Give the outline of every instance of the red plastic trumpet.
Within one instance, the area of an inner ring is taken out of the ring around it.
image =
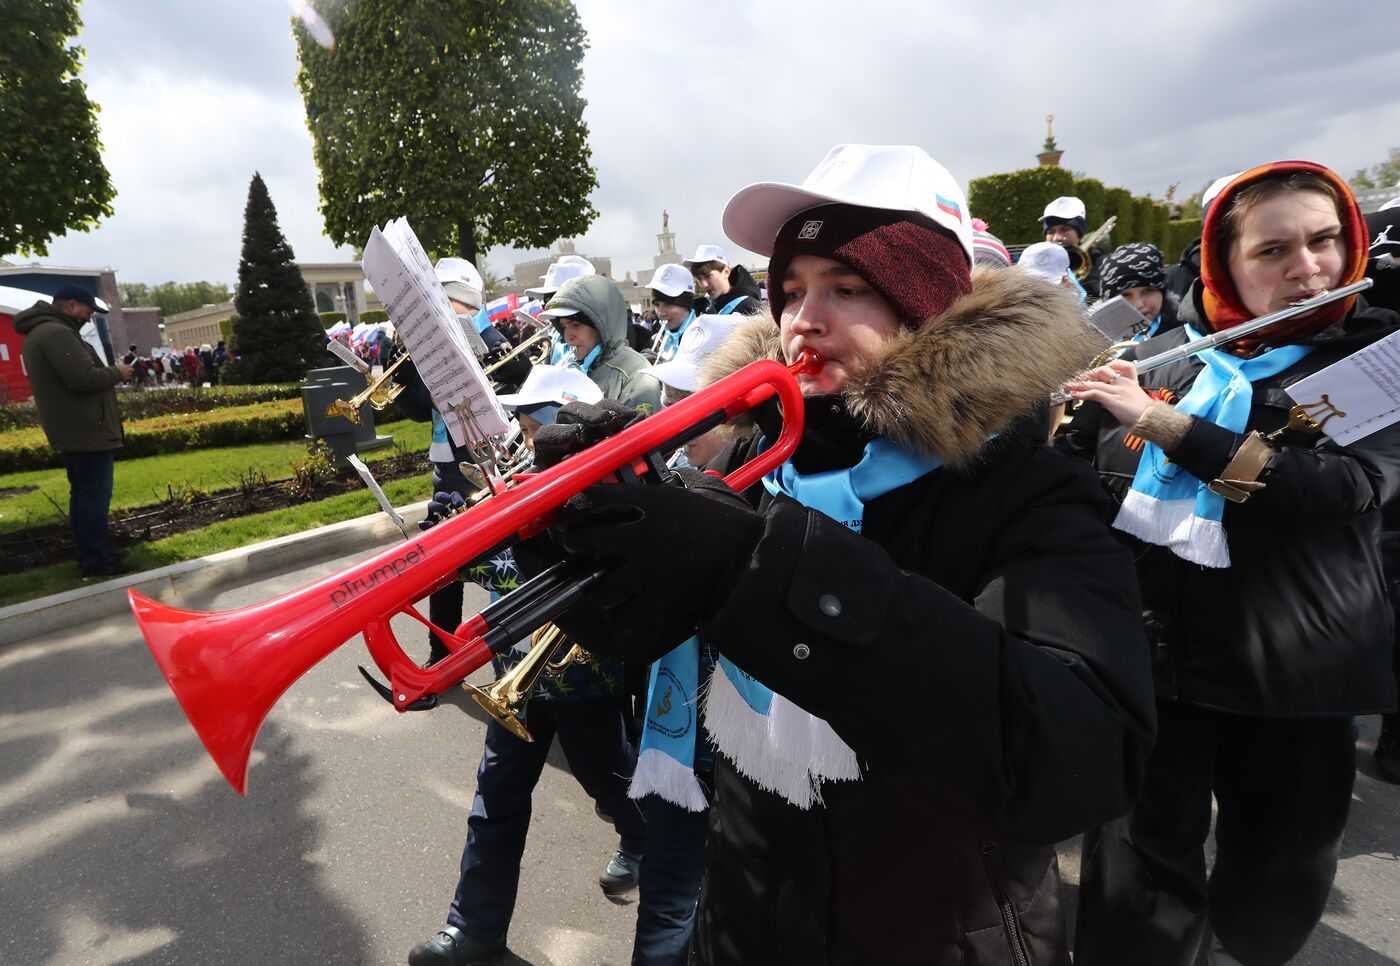
[[[130,604],[150,649],[195,730],[228,782],[240,795],[246,793],[249,758],[257,732],[273,705],[294,681],[356,634],[363,632],[369,652],[389,682],[388,696],[400,712],[456,683],[528,633],[569,608],[598,573],[578,573],[567,563],[557,565],[467,620],[452,634],[435,627],[451,653],[431,668],[421,668],[402,650],[389,625],[401,613],[433,627],[411,604],[455,579],[460,566],[515,538],[527,538],[545,530],[558,507],[591,485],[620,477],[642,477],[661,468],[659,456],[777,395],[785,421],[774,445],[724,478],[733,489],[744,490],[787,459],[796,447],[803,428],[803,408],[796,376],[820,370],[822,359],[806,349],[792,367],[766,360],[754,363],[588,449],[448,519],[406,544],[400,543],[355,566],[272,600],[224,612],[177,610],[130,590]]]

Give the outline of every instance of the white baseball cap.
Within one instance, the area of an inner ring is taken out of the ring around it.
[[[660,266],[645,287],[659,292],[666,296],[674,298],[684,293],[694,294],[695,289],[694,278],[691,272],[684,266],[672,263]]]
[[[698,388],[700,365],[704,358],[721,345],[735,329],[747,319],[739,315],[719,315],[705,314],[694,319],[681,336],[677,353],[671,360],[651,366],[646,370],[667,386],[684,391],[693,391]]]
[[[524,294],[532,298],[548,299],[567,281],[572,278],[596,274],[596,269],[585,257],[577,255],[564,255],[548,266],[540,287],[524,289]]]
[[[435,274],[449,298],[470,306],[480,308],[483,300],[484,283],[482,277],[473,263],[466,259],[454,257],[440,259],[435,267]]]
[[[683,265],[690,270],[694,265],[712,261],[716,261],[727,266],[731,265],[725,252],[719,245],[698,245],[695,254],[692,258],[683,260]]]
[[[970,266],[973,257],[972,230],[964,191],[948,171],[918,146],[842,144],[832,148],[800,186],[776,182],[761,182],[744,187],[729,200],[723,216],[724,231],[736,244],[760,254],[771,255],[777,233],[795,214],[819,205],[833,203],[922,214],[955,237],[963,247]]]
[[[603,396],[600,388],[578,369],[551,365],[535,365],[517,393],[498,396],[499,402],[510,409],[546,404],[564,404],[571,402],[597,403]]]
[[[1024,249],[1016,266],[1039,278],[1057,284],[1069,271],[1069,256],[1067,250],[1061,245],[1051,242],[1039,242],[1031,245]]]
[[[1082,200],[1076,197],[1068,196],[1061,196],[1050,202],[1045,208],[1042,215],[1042,220],[1050,218],[1069,220],[1077,218],[1083,219],[1087,217],[1086,207]]]
[[[1209,185],[1203,194],[1201,203],[1203,212],[1207,210],[1215,199],[1223,190],[1227,186],[1245,172],[1239,171],[1234,173],[1218,178]]]

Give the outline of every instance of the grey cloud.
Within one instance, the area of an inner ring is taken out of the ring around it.
[[[663,207],[684,250],[703,242],[724,243],[719,217],[730,194],[752,180],[801,180],[831,145],[847,140],[923,145],[962,180],[1031,165],[1044,135],[1044,114],[1053,111],[1066,166],[1138,192],[1159,195],[1174,181],[1188,194],[1219,174],[1278,157],[1308,155],[1345,173],[1383,158],[1400,131],[1400,39],[1373,3],[1306,4],[1300,0],[1194,0],[1154,5],[1080,0],[1051,5],[912,3],[890,0],[711,0],[700,19],[694,3],[673,0],[623,6],[614,0],[579,0],[580,17],[591,36],[583,86],[600,186],[592,201],[603,215],[579,243],[590,254],[611,256],[617,275],[650,267]],[[142,66],[258,93],[280,111],[300,112],[287,0],[181,3],[174,0],[87,0],[88,71],[134,77]],[[213,153],[196,143],[156,144],[155,150],[182,152],[184,173],[164,176],[192,194],[202,180],[232,184],[202,227],[206,236],[237,237],[247,179],[255,167],[275,182],[275,200],[299,256],[331,251],[320,231],[309,146],[284,120]],[[228,242],[209,248],[190,227],[167,254],[188,267],[189,277],[228,278]],[[119,210],[167,211],[166,222],[187,219],[166,200],[170,186],[136,174],[120,186]],[[142,247],[139,234],[108,235],[106,226],[86,243]],[[498,248],[489,257],[495,270],[507,273],[520,253]]]
[[[205,78],[264,91],[296,94],[290,83],[295,71],[290,4],[285,0],[89,0],[79,9],[85,23],[82,41],[89,53],[87,71],[128,75],[152,65],[172,75],[188,79]]]

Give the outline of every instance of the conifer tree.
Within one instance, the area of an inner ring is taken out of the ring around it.
[[[296,382],[302,379],[308,370],[334,364],[326,349],[326,336],[315,310],[311,294],[294,260],[294,255],[278,226],[275,208],[261,175],[255,172],[249,188],[235,302],[236,316],[233,322],[233,350],[238,357],[221,378],[225,381],[244,383]]]

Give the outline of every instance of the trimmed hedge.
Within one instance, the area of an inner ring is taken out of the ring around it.
[[[321,325],[325,330],[339,323],[347,321],[347,315],[344,311],[318,312]]]
[[[124,420],[140,420],[160,416],[199,412],[280,400],[300,398],[300,385],[291,383],[241,386],[194,387],[182,386],[145,391],[139,390],[118,392],[118,402]],[[0,405],[0,431],[40,426],[36,405],[31,401]]]
[[[125,446],[115,452],[117,459],[132,459],[198,447],[218,447],[301,438],[306,430],[300,398],[279,400],[202,412],[167,415],[127,423],[125,427]],[[16,429],[0,436],[0,474],[62,466],[61,455],[49,447],[41,428]]]
[[[1168,242],[1168,248],[1164,250],[1164,254],[1169,262],[1179,260],[1181,252],[1193,241],[1200,237],[1203,229],[1203,218],[1169,221]]]
[[[1131,194],[1126,188],[1108,188],[1105,193],[1105,219],[1111,216],[1118,218],[1111,234],[1113,241],[1119,244],[1130,241],[1137,240],[1136,211]]]
[[[381,324],[385,323],[389,321],[389,316],[386,311],[378,310],[370,310],[359,314],[359,318],[360,322],[368,325]]]
[[[1085,203],[1087,232],[1092,232],[1111,216],[1118,218],[1107,247],[1126,242],[1143,241],[1162,247],[1170,244],[1169,213],[1166,207],[1147,197],[1135,198],[1127,189],[1110,187],[1093,178],[1075,178],[1068,170],[1057,167],[1038,167],[973,179],[968,186],[968,199],[972,214],[987,221],[991,231],[1007,244],[1022,245],[1042,240],[1041,215],[1048,201],[1061,195],[1074,195]]]
[[[1087,231],[1091,232],[1105,221],[1106,187],[1096,179],[1090,178],[1074,179],[1072,194],[1082,200],[1086,207],[1086,217]]]
[[[1043,240],[1044,234],[1041,225],[1041,215],[1047,202],[1055,197],[1073,194],[1074,182],[1072,174],[1065,168],[1044,166],[974,179],[969,183],[968,200],[972,215],[987,222],[991,232],[1007,244],[1028,244]]]

